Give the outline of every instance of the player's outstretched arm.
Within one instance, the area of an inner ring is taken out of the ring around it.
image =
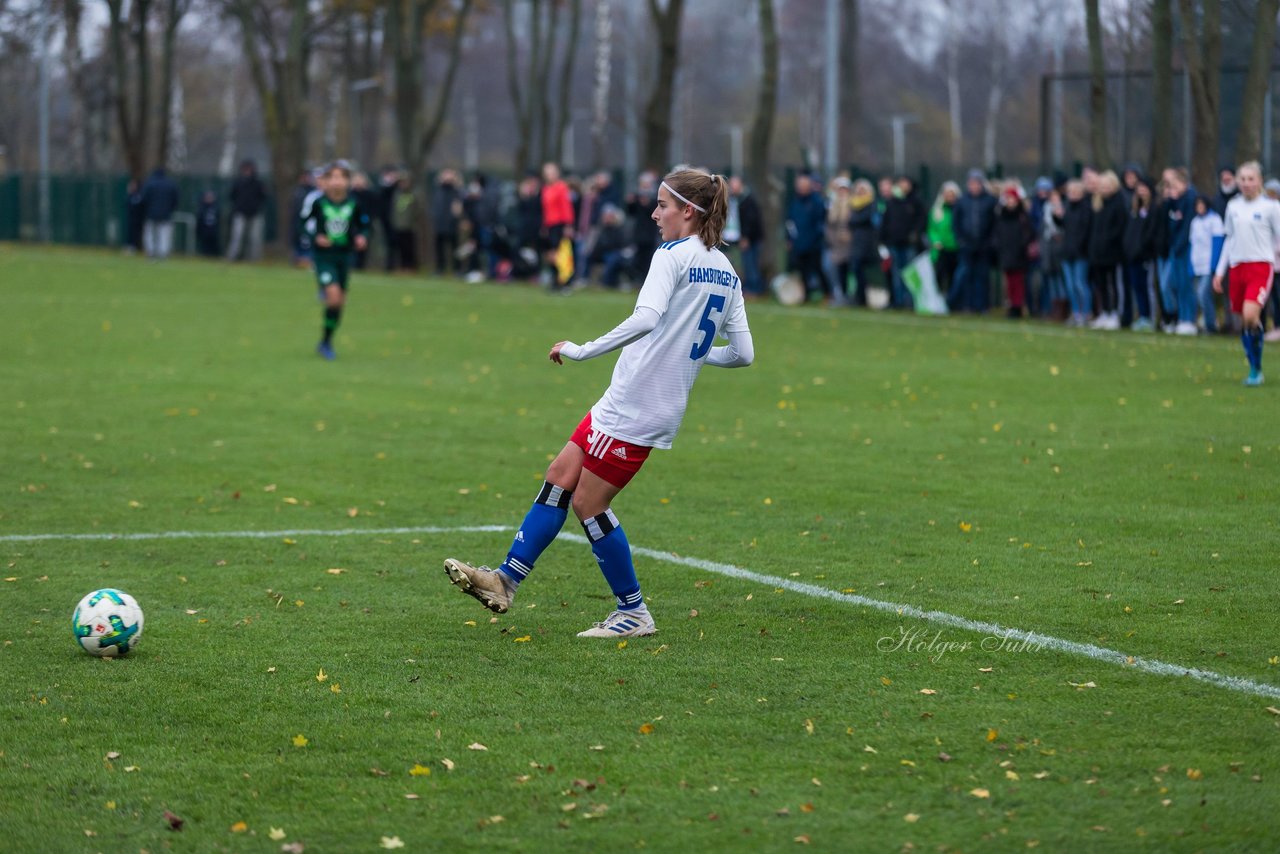
[[[753,363],[754,356],[753,341],[750,331],[725,333],[729,343],[725,346],[712,347],[707,356],[706,364],[714,366],[727,368],[746,367]]]
[[[558,364],[563,364],[562,357],[575,361],[581,361],[605,354],[642,338],[654,329],[660,319],[658,312],[645,306],[637,307],[633,314],[605,335],[581,345],[568,341],[559,342],[550,350],[549,359]]]

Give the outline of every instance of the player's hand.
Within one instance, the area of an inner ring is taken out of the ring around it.
[[[368,244],[367,238],[363,235],[357,235],[355,238],[354,245],[357,251],[363,251],[367,248]]]
[[[568,341],[560,341],[551,348],[549,355],[550,360],[555,363],[562,365],[563,361],[561,355],[561,350]]]
[[[331,239],[324,235],[320,235],[315,238],[315,245],[321,248],[327,248],[331,247],[332,243]]]
[[[1213,291],[1220,294],[1223,293],[1222,280],[1222,275],[1215,275],[1212,282]]]
[[[746,250],[750,248],[750,242],[747,238],[742,238],[739,242],[739,248],[742,250]]]

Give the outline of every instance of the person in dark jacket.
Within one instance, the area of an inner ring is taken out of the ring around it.
[[[654,254],[661,242],[661,231],[652,225],[651,215],[656,206],[659,178],[654,172],[646,170],[637,177],[637,191],[628,195],[625,201],[624,210],[631,230],[630,241],[635,250],[632,265],[636,276],[643,280],[647,275]]]
[[[206,257],[215,257],[219,256],[221,217],[217,194],[212,190],[206,190],[201,196],[196,218],[196,238],[198,253]]]
[[[822,264],[822,252],[825,233],[826,207],[821,195],[815,191],[811,177],[802,172],[795,178],[794,195],[788,206],[786,224],[789,271],[798,274],[809,296],[822,296],[830,290]]]
[[[536,173],[530,173],[519,183],[518,198],[513,210],[513,222],[509,232],[513,238],[510,256],[512,277],[522,280],[537,273],[539,261],[538,249],[542,222],[541,190],[540,179]]]
[[[1129,326],[1135,333],[1153,330],[1149,289],[1149,265],[1154,258],[1153,249],[1156,217],[1154,213],[1152,186],[1145,179],[1138,182],[1134,187],[1123,239],[1124,261],[1124,279],[1126,294],[1121,321],[1121,326]],[[1133,310],[1136,306],[1137,318],[1133,320]]]
[[[984,176],[980,170],[974,169],[969,172],[966,184],[966,192],[955,204],[952,222],[959,254],[959,263],[948,299],[949,305],[982,314],[989,308],[989,259],[995,220],[996,199],[987,191]]]
[[[925,205],[916,192],[914,183],[908,176],[900,176],[895,180],[890,198],[887,202],[880,227],[880,240],[889,249],[892,266],[892,306],[902,308],[912,308],[912,298],[902,278],[902,272],[911,263],[920,247],[927,223],[927,211]]]
[[[1224,216],[1227,204],[1240,193],[1236,180],[1235,170],[1230,166],[1223,166],[1219,172],[1219,186],[1213,198],[1211,206],[1220,216]]]
[[[233,262],[241,259],[242,255],[247,260],[254,261],[261,260],[264,224],[264,210],[267,197],[265,186],[258,176],[255,163],[251,160],[244,160],[240,165],[240,171],[230,190],[231,216],[231,228],[226,259]]]
[[[1118,310],[1119,298],[1117,279],[1117,268],[1124,261],[1123,242],[1127,216],[1119,179],[1113,171],[1108,170],[1097,177],[1097,190],[1092,201],[1093,214],[1088,253],[1097,317],[1091,327],[1106,330],[1118,330],[1120,326]]]
[[[1195,322],[1198,306],[1190,270],[1190,223],[1193,218],[1196,192],[1191,186],[1188,174],[1184,168],[1170,168],[1163,173],[1168,195],[1166,208],[1168,241],[1167,252],[1160,267],[1162,290],[1176,304],[1177,324],[1165,330],[1183,335],[1195,335],[1198,331]]]
[[[605,203],[601,211],[599,229],[592,244],[590,262],[603,264],[601,284],[609,288],[619,288],[621,276],[625,274],[630,278],[635,278],[630,269],[631,250],[628,244],[625,226],[625,219],[622,209],[613,203]]]
[[[858,179],[854,184],[850,205],[852,209],[849,222],[852,233],[850,260],[855,286],[851,301],[854,306],[867,306],[867,267],[877,259],[878,235],[875,190],[867,179]]]
[[[740,177],[734,176],[729,179],[729,205],[724,235],[725,241],[739,249],[742,269],[742,285],[745,293],[758,296],[764,292],[763,279],[760,266],[760,253],[764,235],[763,217],[756,197],[744,184]]]
[[[145,216],[143,210],[141,184],[136,178],[130,178],[127,185],[125,202],[126,206],[125,253],[141,252],[143,248],[143,236]]]
[[[1034,237],[1029,213],[1017,187],[1010,185],[1003,191],[993,230],[997,260],[1005,278],[1008,301],[1008,316],[1012,319],[1020,319],[1023,315],[1026,298],[1026,274],[1030,261],[1029,248]]]
[[[451,272],[457,272],[457,262],[455,256],[458,247],[459,229],[462,212],[462,207],[459,176],[455,170],[445,169],[439,175],[435,191],[432,195],[431,202],[432,226],[433,227],[436,271],[438,275],[444,275],[446,262]]]
[[[162,260],[168,257],[172,248],[173,225],[172,218],[179,205],[179,189],[175,181],[168,175],[163,167],[157,167],[142,186],[141,201],[144,217],[143,242],[147,256],[155,260]]]
[[[1083,327],[1092,311],[1092,297],[1088,280],[1089,246],[1093,213],[1090,200],[1086,198],[1082,180],[1074,179],[1066,183],[1066,197],[1061,214],[1055,216],[1055,223],[1062,229],[1062,246],[1063,272],[1072,316],[1067,320],[1068,326]]]

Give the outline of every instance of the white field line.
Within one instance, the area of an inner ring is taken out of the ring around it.
[[[636,555],[819,598],[855,605],[964,631],[972,632],[1091,659],[1160,676],[1188,677],[1214,686],[1270,699],[1280,699],[1279,686],[1127,654],[1118,651],[963,617],[940,611],[926,611],[910,605],[879,600],[856,594],[848,594],[804,582],[755,572],[739,567],[642,547],[631,547]],[[482,525],[453,527],[425,526],[362,529],[295,529],[272,531],[241,531],[219,532],[180,531],[144,533],[55,533],[0,536],[0,542],[65,541],[126,541],[227,538],[232,539],[271,539],[299,536],[358,536],[511,532],[511,526]],[[563,532],[558,539],[585,544],[589,542],[585,535]]]

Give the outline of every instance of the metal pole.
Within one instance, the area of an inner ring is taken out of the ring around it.
[[[839,90],[838,68],[839,62],[838,56],[840,24],[839,8],[837,0],[826,0],[826,36],[825,40],[826,56],[825,79],[825,127],[824,172],[829,177],[834,175],[837,167],[837,141]]]
[[[891,117],[893,136],[894,166],[895,176],[905,174],[905,125],[918,122],[920,118],[914,114],[896,114]]]
[[[1191,150],[1191,130],[1193,119],[1192,115],[1191,92],[1189,73],[1185,69],[1182,76],[1183,85],[1183,162],[1189,169],[1192,157]]]
[[[1261,160],[1264,168],[1264,173],[1269,173],[1271,169],[1272,123],[1272,113],[1273,107],[1272,100],[1273,90],[1269,84],[1264,99]],[[1270,83],[1271,76],[1269,72],[1268,77]]]
[[[736,124],[729,126],[730,142],[730,167],[733,174],[739,176],[743,174],[743,129],[741,125]]]
[[[40,45],[39,70],[39,130],[38,233],[40,241],[47,242],[51,240],[49,127],[50,123],[50,54],[48,34],[52,6],[46,5],[40,17],[38,41]]]

